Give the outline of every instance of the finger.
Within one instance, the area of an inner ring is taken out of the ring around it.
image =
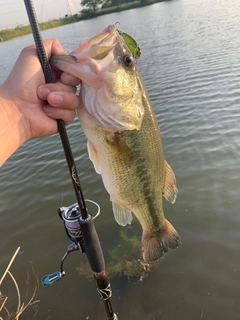
[[[57,39],[50,39],[44,41],[44,46],[45,52],[48,58],[50,58],[52,54],[53,55],[58,54],[66,54],[60,43]],[[40,62],[38,57],[37,50],[35,45],[31,45],[29,46],[24,48],[21,53],[22,58],[24,59],[24,56],[27,56],[28,60],[28,64],[31,64],[31,61],[33,61],[36,66],[36,59],[37,59],[39,63],[39,67],[41,68]],[[60,72],[52,68],[51,69],[54,83],[56,79],[60,78],[62,72]],[[22,61],[27,61],[27,59],[26,59]],[[30,56],[32,60],[30,61]]]
[[[50,83],[39,86],[37,90],[37,94],[39,99],[43,100],[47,100],[48,95],[52,92],[68,92],[75,93],[76,91],[76,87],[63,84],[60,82],[56,82],[58,83]]]
[[[76,114],[75,110],[71,110],[59,108],[60,109],[50,106],[51,105],[47,105],[43,107],[43,111],[45,112],[47,116],[53,119],[60,119],[64,121],[65,125],[67,125],[71,123],[74,119]]]
[[[66,53],[60,43],[57,39],[47,39],[49,40],[44,40],[43,45],[44,43],[44,46],[45,52],[48,58],[52,57],[51,56],[51,55],[60,54],[66,54]],[[23,54],[25,52],[30,52],[29,50],[31,49],[34,55],[37,57],[37,54],[36,45],[31,45],[26,47],[22,50]]]
[[[66,53],[60,43],[57,39],[49,39],[44,41],[44,46],[46,53],[48,57],[49,59],[51,55],[62,54],[66,54]]]
[[[52,92],[48,95],[47,99],[48,103],[52,106],[56,108],[62,108],[67,109],[74,110],[78,108],[80,104],[80,99],[75,93],[65,92]]]
[[[67,86],[60,83],[56,83],[58,84],[49,84],[43,85],[39,87],[37,92],[38,94],[38,98],[42,100],[47,100],[49,104],[53,106],[53,107],[62,108],[73,110],[77,108],[80,104],[80,98],[75,94],[76,88],[74,87]],[[52,92],[50,91],[55,89],[58,90],[65,90],[63,91],[58,91]]]
[[[80,79],[66,72],[63,72],[61,75],[60,79],[62,83],[67,84],[65,85],[76,86],[80,84]]]
[[[53,55],[60,54],[66,54],[66,53],[60,43],[57,39],[49,39],[44,41],[44,46],[47,57],[49,58]],[[53,82],[54,82],[61,77],[62,72],[52,67],[51,67]]]

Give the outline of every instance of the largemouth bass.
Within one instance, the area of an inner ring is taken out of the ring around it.
[[[119,36],[116,27],[113,25],[108,27],[96,36],[83,43],[69,55],[56,55],[51,58],[51,64],[61,70],[76,76],[82,80],[80,92],[81,104],[78,110],[79,120],[88,140],[88,148],[89,156],[94,165],[96,172],[101,174],[104,185],[111,198],[114,216],[117,222],[124,226],[132,222],[132,213],[137,217],[143,229],[142,240],[142,251],[143,259],[147,262],[157,261],[169,248],[173,249],[179,245],[180,237],[172,225],[165,219],[163,211],[162,195],[169,201],[174,203],[177,196],[176,180],[172,169],[164,159],[159,128],[144,84],[136,68],[132,54],[125,43]]]

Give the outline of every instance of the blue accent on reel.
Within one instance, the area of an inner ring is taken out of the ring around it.
[[[45,287],[49,287],[54,283],[58,281],[62,278],[63,275],[64,277],[64,273],[62,273],[58,271],[57,271],[53,273],[45,276],[42,279],[42,285]]]

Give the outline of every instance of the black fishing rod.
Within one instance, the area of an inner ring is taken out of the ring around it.
[[[98,204],[93,201],[87,200],[96,205],[98,209],[97,213],[94,217],[88,212],[82,190],[76,167],[65,127],[64,122],[58,118],[57,123],[58,129],[65,155],[73,185],[77,200],[78,202],[68,207],[62,207],[58,209],[59,216],[63,221],[67,235],[72,242],[68,247],[67,251],[61,260],[60,270],[44,277],[43,276],[42,282],[43,286],[48,287],[62,278],[65,274],[63,270],[63,263],[69,254],[74,251],[85,252],[88,258],[89,263],[93,272],[98,293],[103,301],[108,320],[116,320],[118,319],[115,313],[113,312],[110,299],[112,294],[110,283],[106,276],[105,263],[101,246],[94,224],[94,219],[100,212],[100,208]],[[24,0],[25,5],[36,46],[39,58],[43,71],[46,83],[53,83],[53,80],[50,65],[45,51],[41,34],[34,7],[31,0]]]

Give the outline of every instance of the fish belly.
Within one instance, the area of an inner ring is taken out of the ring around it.
[[[162,196],[164,187],[166,172],[166,168],[163,154],[159,129],[155,118],[151,110],[145,110],[145,115],[140,130],[135,130],[119,132],[107,131],[96,124],[94,117],[82,107],[78,110],[78,115],[83,129],[88,139],[88,149],[90,158],[94,165],[96,172],[101,174],[104,185],[112,200],[114,214],[116,219],[120,224],[124,225],[131,222],[131,211],[137,217],[143,229],[142,242],[142,251],[143,257],[146,262],[150,262],[158,260],[169,248],[175,248],[180,240],[178,234],[168,221],[165,219],[162,207]]]

